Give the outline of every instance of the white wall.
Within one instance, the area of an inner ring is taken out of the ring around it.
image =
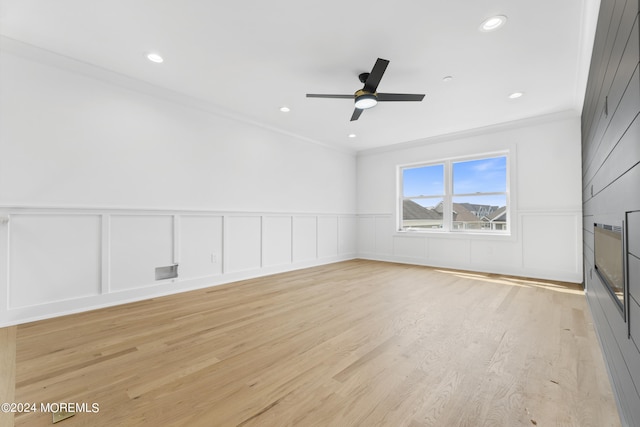
[[[1,111],[0,204],[16,206],[90,206],[199,209],[234,211],[254,211],[353,212],[355,208],[355,160],[352,155],[188,106],[189,99],[183,99],[184,105],[162,99],[162,90],[143,93],[89,76],[3,52],[0,67]]]
[[[4,43],[0,59],[0,292],[0,326],[166,294],[360,256],[366,258],[574,281],[582,280],[579,118],[564,115],[363,152],[356,156],[245,122],[194,100],[45,52]],[[512,234],[508,236],[447,235],[411,235],[396,232],[396,166],[402,164],[497,151],[509,149],[512,174]],[[179,263],[179,278],[155,281],[154,268]]]
[[[4,41],[0,62],[0,326],[277,272],[351,258],[355,255],[356,156],[217,113],[196,101],[43,51]],[[155,281],[154,268],[179,263],[179,278]]]
[[[580,118],[577,114],[565,113],[450,136],[409,143],[387,148],[360,152],[358,158],[357,192],[358,196],[358,249],[360,257],[366,258],[525,276],[578,282],[582,281]],[[398,165],[509,150],[509,166],[511,173],[511,236],[495,236],[446,233],[414,233],[398,232],[396,177]]]

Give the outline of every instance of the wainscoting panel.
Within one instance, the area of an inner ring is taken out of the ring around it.
[[[526,244],[523,249],[524,269],[537,270],[543,270],[573,273],[582,269],[578,264],[580,257],[580,239],[577,234],[582,232],[579,225],[577,215],[526,215],[521,218],[522,230],[522,239]]]
[[[455,266],[470,266],[470,241],[466,239],[451,239],[432,237],[427,239],[428,245],[428,259],[437,264]]]
[[[426,261],[427,248],[426,241],[422,236],[395,236],[393,240],[394,244],[394,255],[403,259],[413,259],[422,262]]]
[[[223,250],[222,246],[223,224],[223,218],[219,216],[193,215],[182,215],[179,220],[179,240],[180,244],[179,261],[179,277],[188,279],[193,278],[219,276],[222,272],[222,262]]]
[[[225,235],[224,244],[225,248],[224,269],[224,273],[230,273],[248,271],[260,269],[262,257],[261,250],[261,216],[227,216],[225,219]]]
[[[376,247],[376,216],[358,216],[358,250],[360,254],[377,254]]]
[[[492,240],[471,240],[469,253],[471,266],[480,266],[487,268],[492,266],[499,267],[505,265],[509,265],[515,269],[521,269],[523,261],[522,249],[520,242],[507,242]]]
[[[113,215],[110,220],[110,282],[108,289],[113,292],[153,285],[156,281],[155,270],[159,267],[166,267],[174,264],[174,249],[173,217],[169,215]]]
[[[390,215],[388,216],[379,216],[375,218],[375,244],[376,252],[381,255],[393,255],[393,239],[391,235],[388,231],[395,228],[393,217]]]
[[[101,258],[100,245],[101,217],[96,215],[20,215],[11,217],[11,230],[9,242],[9,282],[11,286],[8,293],[8,309],[26,307],[56,301],[99,294],[101,289]]]
[[[338,217],[338,230],[339,234],[338,241],[338,257],[354,255],[357,253],[357,238],[358,234],[357,227],[357,221],[355,215],[342,215]]]
[[[263,266],[267,267],[291,264],[292,260],[292,220],[291,216],[263,216],[262,230]]]
[[[317,248],[318,237],[317,234],[317,216],[293,216],[293,261],[296,262],[308,261],[317,258],[318,253]]]
[[[317,219],[317,239],[318,245],[317,249],[318,253],[318,258],[334,257],[338,255],[338,218],[334,216],[319,216]]]
[[[555,212],[528,212],[515,214],[514,229],[511,235],[503,235],[476,233],[442,233],[438,232],[406,233],[396,231],[393,214],[363,214],[358,216],[359,258],[425,265],[429,266],[505,274],[578,283],[582,282],[582,212],[568,210]]]
[[[351,214],[243,213],[226,212],[76,208],[46,208],[2,207],[0,215],[0,327],[200,288],[271,274],[356,258],[356,216]],[[169,267],[178,263],[177,277],[156,279],[156,267]]]

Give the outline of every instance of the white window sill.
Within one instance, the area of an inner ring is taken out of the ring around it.
[[[397,230],[394,234],[395,236],[410,237],[439,237],[463,239],[466,238],[475,239],[504,240],[516,238],[511,231],[497,232],[494,231],[490,232],[485,232],[479,231],[475,232],[471,231],[451,231],[432,229],[427,230]]]

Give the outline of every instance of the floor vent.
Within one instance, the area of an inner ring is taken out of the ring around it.
[[[160,280],[176,278],[178,277],[178,264],[164,267],[157,267],[155,270],[155,280]]]

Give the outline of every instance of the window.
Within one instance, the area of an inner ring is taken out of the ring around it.
[[[434,230],[460,232],[489,232],[504,233],[509,231],[508,184],[507,154],[495,156],[461,160],[453,159],[419,165],[400,167],[400,231],[421,231]]]

